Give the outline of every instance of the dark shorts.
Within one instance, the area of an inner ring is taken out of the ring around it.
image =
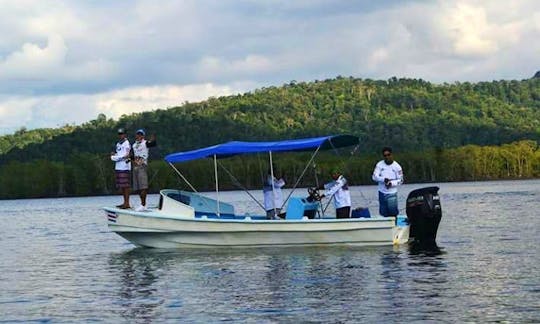
[[[351,208],[350,206],[346,206],[346,207],[337,208],[336,211],[336,218],[340,219],[341,218],[350,218],[350,214]]]
[[[142,164],[144,165],[137,165],[133,167],[133,185],[132,189],[135,191],[143,190],[148,189],[148,184],[147,165]]]
[[[116,187],[117,189],[128,188],[130,187],[130,171],[128,170],[115,170],[115,179]]]

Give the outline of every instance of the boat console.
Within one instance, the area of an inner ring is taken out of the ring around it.
[[[162,189],[160,193],[159,209],[163,212],[174,212],[182,217],[186,217],[191,218],[203,216],[216,218],[218,214],[224,218],[234,218],[234,207],[230,204],[223,202],[219,202],[219,206],[217,200],[200,195],[196,193],[172,189]]]

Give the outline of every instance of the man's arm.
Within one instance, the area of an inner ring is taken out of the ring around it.
[[[131,148],[130,144],[128,142],[127,145],[122,147],[122,149],[121,151],[111,155],[111,160],[115,162],[121,161],[124,160],[128,160],[130,156]]]
[[[396,179],[393,179],[391,182],[390,180],[391,186],[398,186],[402,184],[403,182],[403,173],[402,169],[400,165],[396,163],[397,165],[394,171],[395,175],[396,175]]]
[[[111,160],[115,162],[121,161],[124,160],[128,160],[129,156],[129,150],[127,155],[121,155],[117,153],[111,155]]]
[[[334,182],[331,186],[326,186],[325,185],[326,189],[324,193],[324,196],[329,197],[333,196],[336,192],[346,184],[346,180],[344,177],[340,177],[339,179]]]
[[[374,171],[372,175],[372,180],[378,183],[384,182],[386,180],[382,176],[381,168],[380,167],[378,162],[375,167]]]
[[[157,146],[157,143],[155,134],[153,134],[151,135],[149,140],[146,140],[146,146],[149,147],[153,147]]]

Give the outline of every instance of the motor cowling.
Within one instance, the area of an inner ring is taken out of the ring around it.
[[[438,227],[442,216],[442,212],[440,200],[438,193],[439,187],[424,187],[410,192],[407,198],[406,207],[406,212],[410,225],[410,232],[409,237],[415,242],[431,244],[435,243]]]

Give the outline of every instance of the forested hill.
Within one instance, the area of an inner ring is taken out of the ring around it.
[[[45,159],[53,161],[66,161],[73,153],[108,153],[116,139],[115,128],[122,126],[132,132],[142,127],[158,135],[161,152],[165,153],[199,147],[229,140],[264,140],[346,133],[360,136],[363,151],[377,151],[382,145],[390,145],[400,151],[421,151],[433,148],[452,148],[469,144],[486,145],[498,145],[523,139],[540,140],[540,78],[518,81],[500,81],[475,83],[433,84],[422,80],[393,78],[383,81],[339,77],[335,79],[305,83],[291,82],[282,86],[264,88],[240,95],[212,98],[200,103],[186,103],[178,107],[124,116],[118,121],[108,119],[103,115],[78,127],[67,127],[56,129],[21,130],[15,134],[0,137],[0,162]]]

